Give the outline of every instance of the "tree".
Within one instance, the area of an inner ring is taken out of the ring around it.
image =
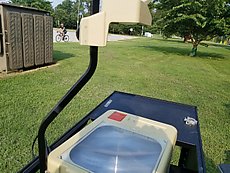
[[[142,26],[140,24],[128,25],[117,23],[111,23],[109,27],[109,32],[115,34],[119,34],[134,35],[141,35],[142,33]]]
[[[161,18],[156,21],[161,27],[162,32],[165,37],[169,37],[173,35],[182,36],[180,37],[190,36],[193,46],[192,51],[190,55],[192,56],[196,56],[198,46],[202,41],[214,38],[216,36],[221,36],[225,35],[229,32],[230,24],[229,26],[230,9],[229,0],[169,0],[154,0],[154,6],[156,10],[161,12]]]
[[[88,16],[90,11],[90,0],[79,0],[75,1],[69,0],[65,0],[55,8],[54,13],[54,17],[55,25],[59,27],[60,23],[64,23],[67,28],[69,28],[76,29],[80,19],[81,18],[84,16]]]
[[[65,25],[65,27],[70,28],[74,28],[74,27],[76,24],[76,15],[74,11],[73,10],[73,6],[74,2],[70,0],[65,0],[61,3],[63,4],[60,4],[55,8],[54,13],[54,20],[59,27],[60,23],[64,23]]]
[[[33,7],[39,9],[47,11],[51,13],[52,16],[53,12],[53,9],[50,1],[46,0],[11,0],[10,2],[14,4],[21,5],[29,7]]]

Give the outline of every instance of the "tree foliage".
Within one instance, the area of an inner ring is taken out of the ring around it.
[[[73,1],[69,0],[64,0],[61,5],[60,3],[54,10],[54,13],[55,25],[59,27],[60,23],[64,23],[67,28],[72,28],[76,29],[77,27],[77,25],[80,19],[81,18],[89,15],[90,9],[90,0],[81,0]]]
[[[61,5],[60,3],[54,10],[54,17],[56,26],[58,26],[61,24],[59,23],[64,23],[66,28],[72,28],[73,24],[75,27],[76,21],[76,14],[73,9],[73,5],[74,3],[70,0],[64,0]]]
[[[21,5],[29,7],[32,7],[47,11],[51,13],[51,14],[54,18],[54,25],[55,27],[59,27],[61,23],[64,23],[67,28],[72,28],[76,29],[78,21],[84,16],[88,16],[90,11],[90,1],[92,0],[74,0],[76,1],[70,0],[64,0],[63,2],[53,9],[53,8],[50,1],[46,0],[11,0],[10,3]]]
[[[113,23],[111,24],[110,24],[109,28],[109,32],[111,33],[118,34],[133,35],[141,35],[142,31],[142,26],[139,24],[129,25],[121,24]]]
[[[39,9],[47,11],[51,13],[52,16],[53,12],[53,9],[50,1],[46,0],[11,0],[10,3],[17,4],[17,5],[21,5],[29,7],[33,7]]]
[[[160,26],[164,36],[169,37],[173,35],[181,36],[182,37],[190,35],[193,45],[193,54],[191,55],[196,55],[197,46],[199,45],[201,41],[210,39],[216,36],[220,36],[225,35],[229,33],[230,23],[229,24],[230,11],[229,0],[214,0],[216,1],[210,0],[154,0],[154,8],[157,10],[155,11],[160,13],[160,18],[156,22]]]

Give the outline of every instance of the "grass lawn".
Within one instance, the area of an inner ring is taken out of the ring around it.
[[[108,43],[108,46],[100,49],[98,69],[92,79],[87,85],[59,116],[48,130],[47,135],[49,144],[58,137],[115,90],[121,91],[198,106],[198,111],[207,169],[207,172],[217,172],[216,165],[223,162],[230,163],[230,53],[230,47],[211,46],[198,48],[198,56],[194,58],[187,56],[191,49],[191,45],[175,40],[167,40],[142,38],[127,41],[113,42]],[[56,43],[54,46],[54,57],[57,61],[57,65],[19,74],[0,75],[0,132],[0,172],[16,172],[31,159],[31,145],[33,140],[37,133],[40,123],[43,118],[81,75],[88,65],[88,47],[81,46],[77,43]]]

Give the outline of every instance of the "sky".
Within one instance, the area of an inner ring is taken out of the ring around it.
[[[61,4],[63,0],[50,0],[48,1],[52,2],[53,7],[55,7],[59,4]],[[0,0],[0,1],[1,1],[2,0]]]

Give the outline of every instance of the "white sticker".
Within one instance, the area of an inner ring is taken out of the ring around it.
[[[111,98],[104,106],[104,107],[108,107],[112,102]]]

